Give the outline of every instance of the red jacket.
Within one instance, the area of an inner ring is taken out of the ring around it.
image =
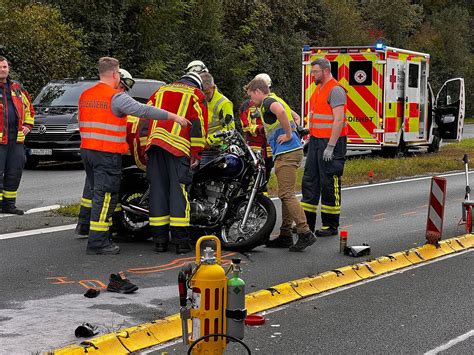
[[[252,149],[256,150],[258,149],[262,151],[262,156],[266,158],[272,157],[271,148],[268,144],[264,130],[262,119],[259,110],[251,100],[247,98],[242,104],[239,111],[240,117],[242,123],[243,131],[246,132],[246,138],[247,142]]]
[[[129,116],[127,118],[127,141],[129,149],[129,153],[133,159],[138,168],[145,171],[147,163],[147,157],[145,153],[145,149],[147,145],[148,137],[148,133],[149,127],[151,120],[144,118],[140,118]]]
[[[208,114],[203,93],[197,88],[181,83],[176,82],[171,84],[160,87],[150,98],[149,104],[187,118],[193,125],[182,128],[179,124],[172,120],[166,120],[152,121],[149,128],[148,137],[147,150],[153,145],[159,146],[176,156],[192,156],[200,160],[199,153],[204,149],[207,131]]]
[[[9,80],[12,99],[18,119],[18,133],[16,139],[17,143],[23,143],[25,138],[22,127],[25,126],[32,130],[34,122],[34,109],[29,95],[19,82],[6,79]],[[3,86],[0,89],[0,144],[8,144],[8,118],[7,116],[8,112],[6,88],[7,87]]]

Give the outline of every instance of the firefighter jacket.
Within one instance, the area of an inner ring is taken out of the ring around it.
[[[268,144],[265,134],[264,127],[260,112],[254,103],[250,99],[246,99],[243,103],[240,108],[240,118],[242,123],[243,131],[246,132],[246,140],[250,147],[254,150],[261,150],[263,158],[271,157],[272,155],[271,148]]]
[[[310,134],[317,138],[330,138],[334,119],[332,108],[328,101],[332,89],[336,86],[341,85],[333,78],[321,88],[321,84],[318,84],[311,98],[310,103],[309,124]],[[347,136],[347,123],[346,119],[347,103],[344,107],[344,125],[340,135],[340,137]]]
[[[268,97],[264,99],[260,108],[261,114],[262,114],[265,131],[268,142],[272,149],[273,156],[276,158],[278,155],[290,152],[295,150],[302,149],[302,146],[296,130],[296,125],[291,114],[291,109],[286,102],[275,94],[271,93]],[[290,126],[292,130],[292,139],[282,144],[277,143],[277,138],[285,132],[279,121],[273,113],[269,111],[269,107],[273,101],[280,103],[284,108],[289,120]]]
[[[132,116],[127,116],[127,136],[126,140],[128,145],[129,150],[128,154],[130,154],[138,168],[145,171],[147,163],[147,157],[145,153],[146,145],[147,147],[149,125],[152,122],[148,119],[144,118],[140,118]]]
[[[81,137],[81,148],[113,153],[124,153],[128,151],[128,146],[126,142],[126,128],[127,122],[125,118],[116,116],[112,111],[112,99],[114,95],[121,92],[104,83],[100,82],[97,85],[84,91],[79,98],[79,125]]]
[[[231,101],[226,97],[216,88],[213,95],[212,99],[207,103],[208,113],[208,137],[207,142],[210,146],[219,145],[222,141],[214,136],[222,131],[235,129],[235,124],[233,114],[233,105]]]
[[[31,130],[33,128],[34,120],[34,109],[29,95],[19,82],[7,79],[10,85],[10,90],[15,112],[18,118],[18,131],[16,139],[17,143],[23,143],[25,139],[25,136],[22,129],[24,125]],[[6,86],[0,86],[0,144],[8,144],[8,107]]]
[[[207,130],[207,122],[208,114],[203,93],[198,88],[177,82],[160,87],[150,98],[149,104],[186,118],[192,123],[183,128],[173,120],[167,120],[153,121],[150,125],[146,150],[148,150],[153,144],[161,147],[177,157],[185,156],[200,159],[199,153],[204,149]]]

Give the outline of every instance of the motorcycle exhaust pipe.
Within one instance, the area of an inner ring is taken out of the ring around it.
[[[146,209],[138,206],[132,205],[122,205],[122,209],[128,212],[136,214],[144,217],[149,218],[149,211]]]

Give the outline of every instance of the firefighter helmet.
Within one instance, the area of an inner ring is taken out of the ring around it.
[[[120,83],[124,86],[127,91],[131,89],[134,86],[135,82],[131,75],[127,70],[121,68],[119,69],[120,75]]]
[[[193,60],[195,61],[191,61],[186,68],[186,72],[194,72],[199,74],[205,72],[209,72],[208,68],[206,66],[202,61],[198,60]]]
[[[182,80],[191,81],[197,87],[201,90],[202,90],[203,83],[202,80],[201,76],[197,73],[195,72],[189,72],[187,73],[181,77]]]
[[[272,85],[272,81],[269,75],[265,73],[260,73],[255,76],[255,79],[260,79],[264,81],[268,86],[269,87],[273,86]]]

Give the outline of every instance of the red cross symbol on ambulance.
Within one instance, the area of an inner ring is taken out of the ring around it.
[[[395,86],[397,79],[395,74],[395,70],[396,69],[392,68],[392,73],[389,77],[389,81],[391,82],[391,89],[393,90]]]

